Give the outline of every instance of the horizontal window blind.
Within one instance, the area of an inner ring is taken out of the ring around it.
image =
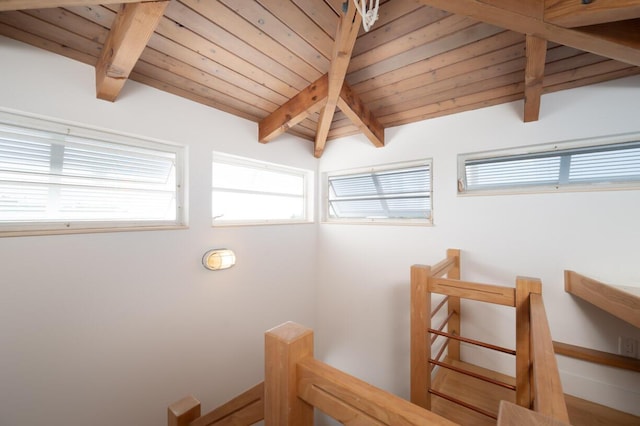
[[[532,153],[475,158],[471,155],[465,155],[461,164],[463,173],[460,177],[460,192],[503,190],[544,187],[553,188],[567,188],[595,184],[599,186],[634,183],[640,183],[640,141],[634,140],[629,142],[559,149],[555,147],[551,150]]]
[[[383,167],[360,173],[333,174],[328,176],[328,219],[354,219],[368,221],[384,220],[398,221],[407,220],[428,221],[431,217],[431,176],[430,162],[414,166],[401,166]]]
[[[130,145],[69,134],[14,125],[0,122],[0,230],[63,229],[86,228],[98,223],[100,227],[114,227],[177,224],[182,220],[178,211],[178,162],[183,160],[180,156],[180,148],[161,144],[155,149],[152,142],[146,140],[143,146],[134,143]]]

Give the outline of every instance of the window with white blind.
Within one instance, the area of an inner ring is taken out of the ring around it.
[[[312,208],[313,196],[313,173],[310,171],[214,152],[212,166],[212,221],[214,226],[295,223],[307,223],[313,220]]]
[[[576,141],[518,149],[460,155],[458,163],[459,180],[458,185],[459,193],[477,194],[508,192],[625,189],[640,188],[640,135],[627,135],[610,138],[586,141]]]
[[[12,235],[16,233],[67,232],[177,226],[185,225],[183,210],[183,178],[184,148],[168,144],[31,117],[0,111],[0,235]]]
[[[326,198],[325,209],[325,217],[328,222],[389,223],[404,224],[431,224],[432,212],[431,196],[432,192],[431,175],[431,160],[422,160],[416,162],[378,166],[365,169],[327,174],[325,185]]]

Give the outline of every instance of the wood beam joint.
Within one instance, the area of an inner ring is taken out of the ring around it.
[[[127,3],[121,6],[115,18],[99,59],[96,65],[96,90],[98,98],[111,101],[115,101],[163,15],[169,1],[155,1],[151,2]]]
[[[545,0],[544,11],[544,21],[567,28],[598,24],[610,22],[640,18],[640,2],[636,0],[578,1],[580,0]]]
[[[344,83],[338,101],[338,106],[343,112],[365,135],[376,147],[384,147],[384,128],[371,111],[350,87],[347,83]]]
[[[351,57],[362,19],[361,15],[356,12],[355,5],[349,2],[347,10],[342,16],[337,31],[333,48],[331,65],[328,74],[328,86],[327,103],[320,113],[314,146],[314,156],[318,158],[322,155],[327,139],[335,111],[343,86]]]
[[[633,65],[640,66],[640,49],[636,48],[636,43],[619,37],[613,38],[604,36],[599,33],[583,31],[567,28],[553,24],[530,14],[523,13],[517,6],[518,2],[501,2],[501,7],[478,0],[419,0],[423,4],[453,13],[468,16],[483,22],[521,33],[534,35],[541,38],[561,44]],[[633,38],[633,33],[627,36]]]
[[[539,117],[540,106],[543,87],[543,83],[547,45],[547,40],[530,35],[526,35],[526,60],[525,77],[524,122],[538,121]]]
[[[328,74],[325,74],[269,115],[259,122],[259,142],[264,143],[269,142],[286,131],[318,111],[323,105],[327,97],[328,87]]]

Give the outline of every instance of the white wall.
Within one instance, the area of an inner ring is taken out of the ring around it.
[[[320,354],[328,362],[389,391],[409,397],[409,265],[428,264],[444,258],[446,248],[461,248],[463,279],[514,286],[516,275],[539,277],[543,283],[543,294],[554,340],[616,353],[618,334],[640,338],[640,331],[563,292],[563,269],[571,269],[609,282],[640,286],[638,262],[640,234],[640,191],[627,191],[461,197],[456,194],[456,155],[462,153],[629,132],[640,132],[640,77],[635,77],[543,96],[540,121],[526,124],[522,122],[522,101],[385,130],[387,146],[377,150],[362,137],[345,138],[328,144],[320,164],[321,172],[422,158],[433,158],[434,194],[434,227],[414,227],[324,224],[319,228],[318,336]],[[640,374],[584,365],[577,361],[562,359],[560,365],[566,392],[640,415]],[[514,322],[511,310],[486,310],[484,306],[464,304],[463,309],[463,334],[514,347]],[[496,362],[481,355],[481,363],[508,372],[512,370],[501,357]],[[463,357],[476,357],[478,351],[465,347]]]
[[[95,99],[94,68],[0,37],[0,106],[186,145],[189,150],[190,229],[184,230],[8,238],[0,238],[0,425],[116,425],[154,426],[166,424],[166,408],[171,403],[191,393],[201,400],[207,411],[263,379],[263,331],[290,319],[312,327],[315,323],[315,253],[317,225],[302,225],[216,229],[210,227],[210,168],[212,149],[313,170],[317,167],[309,142],[285,136],[267,145],[258,144],[256,124],[129,81],[115,104]],[[218,246],[235,249],[238,264],[228,271],[207,272],[200,264],[204,251]]]
[[[129,81],[115,104],[94,99],[94,68],[0,37],[0,106],[187,145],[190,159],[190,226],[188,230],[13,238],[0,240],[0,425],[64,424],[91,425],[129,424],[139,426],[164,424],[166,405],[190,393],[202,400],[205,411],[263,379],[263,331],[288,319],[315,328],[317,354],[335,365],[401,396],[408,396],[408,277],[410,264],[437,262],[449,246],[463,249],[463,275],[469,279],[513,285],[515,274],[537,276],[543,279],[545,300],[555,339],[614,352],[618,333],[639,338],[638,331],[563,293],[562,270],[568,267],[589,275],[628,284],[640,282],[640,272],[637,268],[640,202],[638,191],[487,197],[456,197],[456,153],[640,130],[640,79],[632,78],[543,97],[541,121],[523,125],[519,103],[500,106],[387,130],[387,148],[375,149],[360,136],[329,142],[320,164],[325,171],[425,157],[434,158],[434,227],[407,227],[330,225],[307,225],[212,229],[208,215],[210,151],[215,150],[311,169],[318,167],[309,143],[286,135],[267,145],[256,143],[257,125]],[[638,375],[594,368],[570,361],[560,363],[567,391],[639,414]],[[513,335],[513,331],[494,326],[492,316],[466,306],[465,330],[500,341],[500,334]],[[199,265],[202,254],[211,247],[231,247],[238,253],[238,264],[228,271],[208,272]],[[474,328],[471,320],[481,315],[483,320]],[[595,381],[605,386],[594,393]]]

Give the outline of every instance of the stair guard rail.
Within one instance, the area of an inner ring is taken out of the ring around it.
[[[541,293],[541,281],[535,278],[517,277],[515,288],[470,282],[460,280],[460,250],[450,248],[445,259],[432,266],[414,265],[411,269],[411,401],[427,409],[431,409],[431,393],[489,416],[493,415],[448,395],[444,395],[431,388],[431,365],[439,365],[449,369],[453,366],[438,361],[446,348],[449,360],[460,361],[460,340],[515,355],[516,370],[515,403],[526,409],[532,409],[555,420],[568,423],[568,417]],[[514,307],[516,320],[516,349],[513,351],[462,337],[460,330],[460,298]],[[432,327],[432,318],[446,303],[448,312],[444,322],[437,328]],[[432,358],[431,345],[439,335],[447,339],[436,356]],[[432,310],[432,293],[445,295],[442,301]],[[482,380],[491,381],[487,378],[473,376]],[[511,413],[518,413],[518,410],[507,410]],[[493,383],[502,386],[509,387],[502,383]],[[464,374],[468,372],[456,370]]]
[[[219,408],[204,416],[200,416],[200,404],[194,397],[187,397],[171,405],[168,410],[168,425],[174,426],[251,425],[263,419],[266,426],[312,426],[314,418],[314,407],[344,424],[379,425],[414,425],[455,426],[456,424],[397,396],[384,391],[315,359],[313,352],[313,331],[295,323],[289,322],[265,332],[265,381]]]

